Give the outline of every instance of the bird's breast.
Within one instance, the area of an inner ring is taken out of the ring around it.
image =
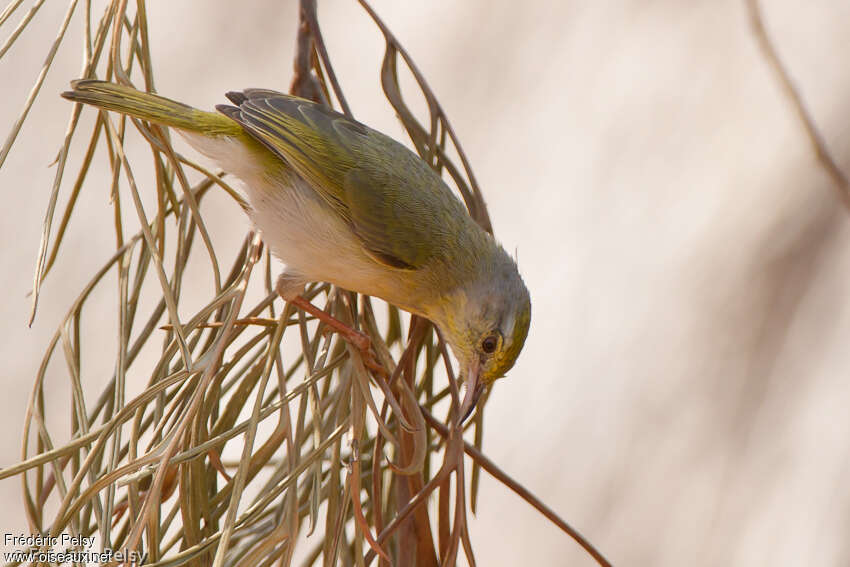
[[[423,290],[432,288],[436,282],[430,282],[429,270],[402,270],[379,262],[368,255],[348,222],[301,178],[282,164],[278,171],[270,172],[267,163],[236,139],[224,137],[214,138],[181,132],[190,144],[209,157],[242,182],[241,189],[250,205],[249,217],[273,254],[287,265],[287,272],[301,275],[305,282],[320,281],[328,282],[349,290],[382,298],[404,309],[420,315],[425,314]]]

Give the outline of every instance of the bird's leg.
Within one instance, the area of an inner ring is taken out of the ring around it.
[[[361,352],[365,366],[385,378],[388,376],[386,369],[378,362],[373,353],[371,347],[371,340],[369,336],[362,332],[354,329],[322,310],[315,306],[303,297],[299,295],[289,301],[295,306],[312,315],[324,323],[330,328],[337,333],[347,342],[356,348]]]
[[[371,349],[371,340],[369,336],[362,332],[354,329],[322,310],[316,307],[301,295],[304,285],[304,281],[296,275],[285,272],[279,276],[276,286],[276,291],[286,301],[308,313],[324,323],[331,329],[339,334],[343,339],[361,352],[365,366],[379,375],[385,378],[389,375],[386,370],[377,360]]]

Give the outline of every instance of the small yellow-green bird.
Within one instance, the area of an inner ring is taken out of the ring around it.
[[[287,265],[276,286],[282,297],[302,307],[313,307],[299,296],[306,282],[329,282],[355,292],[376,296],[435,323],[459,360],[467,389],[459,412],[464,418],[473,410],[483,389],[512,368],[525,342],[530,323],[530,295],[511,256],[467,214],[465,207],[435,172],[415,154],[386,135],[310,101],[269,90],[255,89],[226,93],[232,105],[217,105],[218,112],[207,112],[155,95],[112,83],[94,80],[75,81],[65,98],[174,128],[193,146],[243,182],[251,219],[272,252]]]

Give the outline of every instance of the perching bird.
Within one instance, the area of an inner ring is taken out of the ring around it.
[[[445,337],[459,361],[467,389],[459,414],[465,417],[474,409],[483,388],[505,374],[514,364],[524,344],[530,325],[530,296],[514,261],[494,239],[475,223],[457,197],[424,161],[392,138],[313,102],[268,90],[255,89],[226,93],[233,105],[218,105],[218,113],[199,110],[163,97],[104,81],[84,80],[72,82],[72,90],[61,95],[66,98],[174,128],[194,147],[244,182],[250,218],[273,253],[287,265],[276,286],[282,297],[314,312],[324,314],[299,296],[306,282],[325,281],[355,292],[376,296],[433,322]],[[350,329],[347,337],[357,343],[358,334]]]

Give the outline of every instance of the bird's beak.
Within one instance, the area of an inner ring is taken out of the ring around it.
[[[466,391],[459,411],[461,418],[458,424],[462,425],[474,411],[484,388],[484,384],[479,379],[481,367],[480,363],[476,362],[471,365],[466,382]]]

